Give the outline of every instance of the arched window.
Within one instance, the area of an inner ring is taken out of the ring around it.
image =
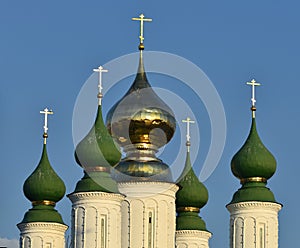
[[[265,248],[265,224],[263,223],[259,223],[258,228],[258,247],[261,248]]]
[[[153,210],[150,210],[148,213],[148,248],[154,248],[154,224],[155,226],[154,214]]]
[[[100,247],[102,248],[106,248],[107,246],[107,216],[105,215],[101,215],[100,218],[100,233],[101,243]]]

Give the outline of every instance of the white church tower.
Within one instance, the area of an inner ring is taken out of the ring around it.
[[[46,110],[39,112],[45,115],[44,135],[43,133],[44,141],[42,155],[39,163],[37,167],[33,172],[26,180],[23,186],[24,195],[32,202],[32,208],[27,211],[21,223],[17,225],[20,231],[20,248],[65,248],[65,233],[68,227],[64,223],[60,214],[54,208],[57,202],[62,199],[65,193],[65,186],[63,182],[55,172],[49,163],[46,146],[46,142],[48,137],[47,131],[48,131],[47,119],[48,115],[54,113],[46,108]]]
[[[231,162],[231,169],[234,175],[240,179],[242,186],[233,196],[232,201],[226,206],[230,213],[230,248],[278,248],[278,213],[282,206],[281,204],[277,203],[271,190],[266,187],[267,181],[275,173],[276,167],[276,160],[263,144],[256,129],[256,124],[255,113],[256,109],[255,104],[255,86],[259,85],[254,79],[246,84],[252,85],[252,124],[249,135],[245,143],[239,151],[234,156]]]
[[[139,47],[140,53],[139,64],[137,74],[133,83],[122,99],[115,104],[109,112],[107,118],[107,125],[112,135],[123,149],[126,155],[114,169],[114,177],[118,183],[120,192],[126,196],[125,200],[122,207],[122,247],[139,248],[143,247],[148,248],[162,247],[167,248],[175,248],[175,223],[176,219],[175,200],[175,194],[178,188],[173,182],[169,166],[156,157],[156,151],[170,141],[175,131],[176,123],[173,112],[156,94],[149,84],[143,64],[143,51],[144,47],[143,24],[146,21],[151,21],[151,19],[145,19],[142,14],[138,18],[133,18],[133,20],[139,20],[141,24],[140,43]]]
[[[190,157],[190,124],[195,122],[188,118],[182,121],[187,124],[187,140],[186,144],[187,148],[187,152],[185,166],[177,184],[179,186],[179,190],[176,194],[176,209],[177,213],[176,224],[176,248],[209,248],[209,241],[211,234],[206,228],[206,224],[199,215],[200,209],[207,203],[208,199],[208,192],[205,186],[200,182],[198,178],[195,174],[191,164]]]
[[[74,192],[68,195],[72,203],[72,213],[71,220],[72,224],[71,237],[71,248],[121,248],[121,238],[122,234],[121,225],[121,208],[124,196],[120,194],[116,183],[111,177],[110,173],[111,167],[117,164],[120,160],[121,154],[107,130],[102,118],[102,72],[108,72],[101,67],[93,70],[99,73],[98,94],[98,108],[95,123],[87,135],[77,146],[75,152],[75,157],[77,162],[84,170],[84,176],[77,184]]]

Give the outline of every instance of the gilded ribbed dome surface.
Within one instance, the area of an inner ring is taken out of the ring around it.
[[[268,179],[275,173],[276,169],[276,161],[274,157],[270,152],[264,145],[261,140],[257,132],[255,118],[252,118],[252,124],[250,132],[248,137],[246,141],[240,150],[236,153],[232,159],[231,164],[231,169],[233,173],[237,178],[242,179],[254,177],[260,177]]]
[[[107,116],[107,126],[112,135],[119,143],[123,147],[127,145],[140,143],[145,144],[151,144],[157,147],[161,147],[171,140],[175,131],[176,123],[173,112],[166,103],[164,103],[160,97],[156,94],[149,84],[144,68],[142,58],[140,60],[138,72],[134,81],[127,93],[112,107]]]
[[[172,138],[176,128],[176,122],[173,111],[169,107],[154,91],[148,81],[144,68],[142,54],[140,50],[140,60],[137,74],[133,83],[126,94],[112,107],[107,116],[107,127],[109,131],[123,149],[126,155],[115,168],[115,179],[119,181],[142,181],[146,180],[161,181],[172,181],[171,173],[168,166],[155,156],[158,149],[168,143]]]
[[[47,153],[46,144],[44,144],[43,149],[42,156],[39,163],[37,167],[33,172],[26,180],[23,186],[23,190],[26,197],[32,202],[37,201],[46,201],[44,200],[50,201],[57,202],[62,199],[65,193],[66,189],[64,183],[61,179],[56,173],[51,166],[49,162]]]

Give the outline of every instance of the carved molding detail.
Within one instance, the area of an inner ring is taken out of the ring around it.
[[[57,223],[43,222],[32,222],[30,223],[22,223],[18,224],[18,228],[24,232],[25,231],[31,231],[33,228],[38,229],[44,229],[51,230],[55,231],[64,232],[68,229],[68,226],[66,225],[61,224]]]
[[[188,236],[203,238],[207,239],[211,238],[212,234],[211,233],[207,231],[191,230],[177,230],[176,232],[176,236],[180,235],[181,236],[185,236],[190,237]]]
[[[139,185],[148,186],[148,185],[159,186],[164,186],[169,185],[168,190],[170,190],[174,192],[178,192],[176,191],[180,188],[174,183],[162,182],[153,182],[149,181],[143,182],[137,182],[131,181],[133,182],[124,182],[118,183],[119,186],[126,187],[126,186],[135,187]]]
[[[100,192],[78,192],[80,193],[75,193],[68,195],[69,199],[73,202],[80,201],[78,200],[96,199],[98,200],[102,198],[103,199],[107,199],[120,201],[124,200],[125,196],[121,194],[110,193]]]
[[[277,203],[269,202],[268,202],[251,201],[247,202],[244,202],[236,203],[228,205],[227,204],[227,208],[229,211],[241,209],[245,209],[254,208],[252,209],[259,208],[263,208],[275,210],[278,212],[282,207],[282,205]]]

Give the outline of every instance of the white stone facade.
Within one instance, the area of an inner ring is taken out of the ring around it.
[[[68,196],[72,202],[72,211],[71,224],[72,228],[71,233],[71,248],[121,248],[121,207],[125,197],[120,194],[118,194],[99,192],[81,192],[79,193],[74,193]]]
[[[17,225],[20,231],[20,248],[65,248],[65,233],[68,228],[68,226],[61,224],[57,223],[43,222],[34,222],[30,223],[21,223]]]
[[[266,202],[251,201],[247,202],[243,202],[227,205],[227,209],[229,210],[230,214],[230,248],[278,248],[278,213],[282,207],[279,203]]]
[[[144,247],[151,248],[175,248],[175,231],[176,220],[175,197],[178,187],[176,184],[159,182],[127,182],[118,184],[120,192],[127,196],[122,206],[122,236],[122,248],[140,248]]]
[[[209,248],[209,240],[211,237],[212,236],[210,232],[197,230],[179,230],[177,231],[176,232],[176,248]]]

